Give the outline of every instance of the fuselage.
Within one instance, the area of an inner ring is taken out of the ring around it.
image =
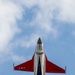
[[[46,67],[45,64],[46,66],[46,61],[44,51],[43,45],[41,41],[41,39],[39,39],[37,45],[34,56],[34,75],[45,75],[45,71]]]

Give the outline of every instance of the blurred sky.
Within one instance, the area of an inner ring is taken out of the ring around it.
[[[0,0],[0,75],[33,75],[34,73],[25,72],[21,72],[15,71],[13,69],[13,62],[16,66],[17,65],[28,60],[32,58],[32,56],[34,53],[36,46],[38,38],[41,37],[44,46],[45,52],[49,60],[54,63],[58,65],[63,68],[67,67],[67,70],[66,75],[74,75],[75,73],[75,0]],[[45,75],[62,75],[60,74],[55,74],[50,73]],[[66,74],[61,74],[64,75]]]

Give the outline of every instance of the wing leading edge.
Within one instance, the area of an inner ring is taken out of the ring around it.
[[[48,60],[46,56],[46,73],[66,73],[66,71],[62,68],[49,61]]]
[[[34,70],[34,55],[33,58],[30,60],[21,64],[14,67],[14,70],[25,71],[33,72]]]

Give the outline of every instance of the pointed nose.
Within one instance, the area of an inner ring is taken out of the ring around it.
[[[41,38],[39,38],[37,44],[42,44]]]

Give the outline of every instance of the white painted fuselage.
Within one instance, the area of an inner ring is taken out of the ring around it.
[[[38,43],[35,51],[34,58],[34,75],[45,75],[46,64],[46,60],[44,52],[43,44],[42,43],[40,44]]]

